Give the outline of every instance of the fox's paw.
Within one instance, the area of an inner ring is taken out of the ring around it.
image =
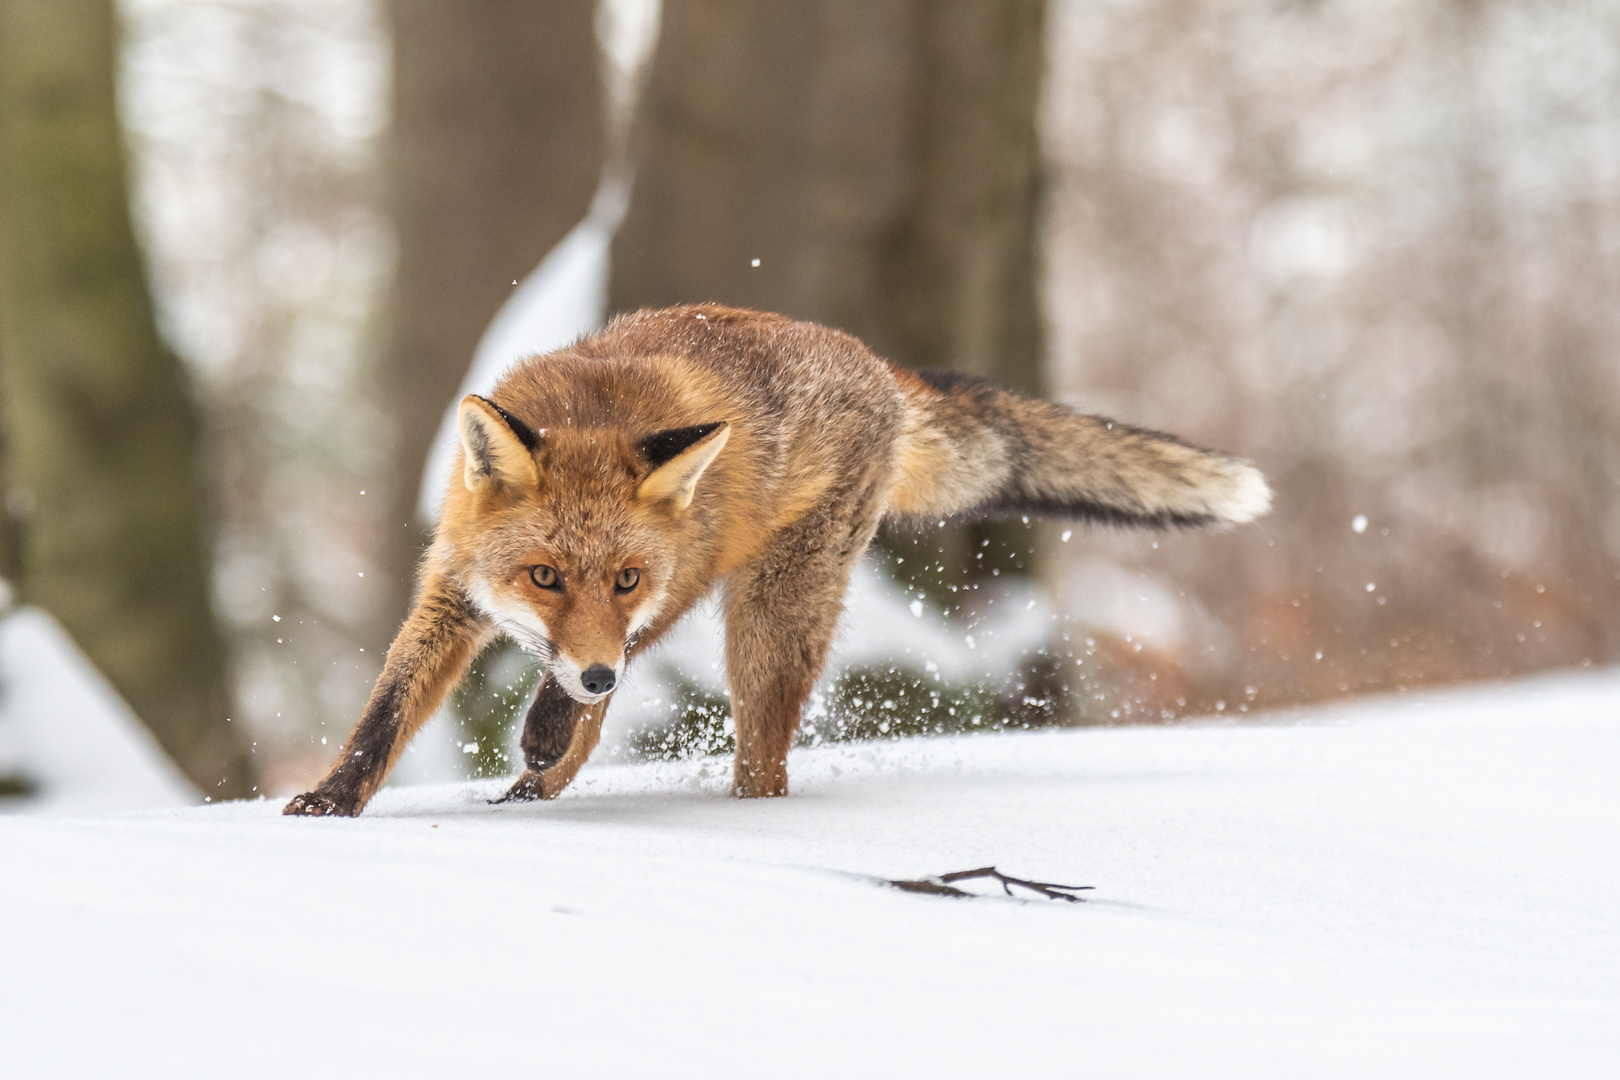
[[[353,817],[359,814],[361,808],[357,805],[347,805],[327,796],[321,795],[315,792],[308,792],[295,797],[283,808],[282,815],[297,816],[342,816]]]
[[[527,768],[524,772],[505,794],[491,802],[498,803],[541,800],[545,798],[543,779],[541,771]]]

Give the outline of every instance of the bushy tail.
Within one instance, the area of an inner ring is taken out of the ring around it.
[[[1230,456],[1189,445],[1175,437],[1076,412],[1058,404],[1031,399],[975,377],[945,372],[896,371],[907,402],[907,419],[898,454],[898,478],[891,492],[890,514],[915,519],[1007,517],[1026,514],[1151,527],[1216,525],[1248,522],[1268,511],[1272,494],[1262,475],[1253,467]]]

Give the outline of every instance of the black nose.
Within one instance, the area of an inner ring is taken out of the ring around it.
[[[581,679],[584,689],[590,694],[604,694],[612,690],[616,684],[616,675],[612,669],[602,664],[594,664],[582,672]]]

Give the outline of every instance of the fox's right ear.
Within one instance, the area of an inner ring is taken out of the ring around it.
[[[475,492],[493,487],[510,486],[523,490],[538,487],[538,475],[532,453],[538,441],[537,435],[518,419],[492,402],[477,395],[466,395],[459,404],[458,421],[464,452],[464,481],[468,489]]]

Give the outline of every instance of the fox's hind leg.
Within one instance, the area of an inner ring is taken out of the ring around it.
[[[526,769],[508,791],[497,802],[534,800],[547,797],[542,774],[560,763],[565,757],[575,734],[579,717],[587,709],[572,698],[553,677],[547,675],[527,713],[520,742]]]
[[[787,794],[786,758],[800,722],[802,708],[825,663],[854,564],[871,540],[877,521],[870,499],[851,496],[845,502],[828,504],[786,529],[763,554],[733,574],[726,590],[726,651],[737,744],[732,793],[742,797],[778,796]]]

